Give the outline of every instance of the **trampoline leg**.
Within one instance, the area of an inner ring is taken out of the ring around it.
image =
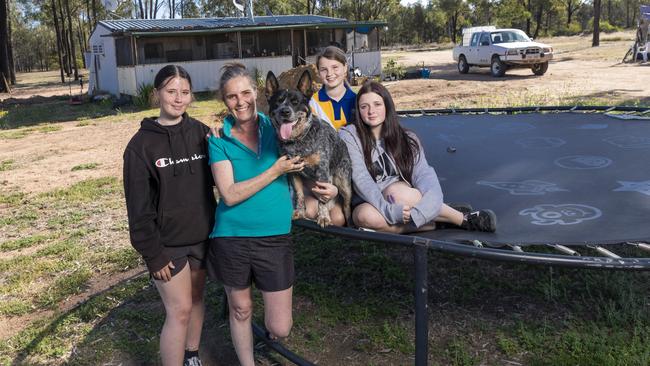
[[[428,260],[427,256],[428,250],[427,245],[415,244],[414,248],[415,280],[415,366],[427,366],[428,350],[428,285],[427,281],[428,273]]]

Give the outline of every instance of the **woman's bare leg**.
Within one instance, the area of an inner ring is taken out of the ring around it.
[[[204,305],[204,293],[206,278],[206,272],[203,268],[196,270],[191,270],[192,294],[192,306],[186,340],[185,349],[191,351],[198,350],[201,336],[205,310]]]
[[[254,366],[253,343],[253,336],[251,327],[253,306],[250,287],[244,288],[236,288],[224,286],[228,298],[230,329],[232,341],[241,366]]]
[[[270,292],[262,291],[262,294],[264,302],[265,324],[266,328],[273,339],[278,338],[284,338],[288,336],[293,325],[292,314],[292,286],[289,289]]]
[[[166,282],[159,280],[154,281],[163,302],[166,314],[165,320],[160,337],[160,352],[163,365],[177,366],[183,364],[184,353],[192,309],[192,285],[189,264],[188,262],[184,268],[169,281]]]

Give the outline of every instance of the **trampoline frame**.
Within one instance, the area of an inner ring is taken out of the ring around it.
[[[414,298],[415,302],[415,356],[414,365],[425,366],[428,360],[428,323],[429,319],[427,302],[428,296],[428,254],[430,250],[480,259],[528,264],[585,269],[621,270],[634,271],[650,271],[650,257],[636,258],[623,258],[605,248],[595,245],[581,245],[595,250],[604,257],[590,256],[582,256],[577,252],[563,245],[547,245],[564,254],[553,254],[526,252],[518,246],[514,245],[497,248],[485,247],[478,241],[473,245],[454,243],[426,238],[415,235],[403,235],[369,231],[350,228],[331,226],[323,229],[314,222],[306,220],[297,220],[293,223],[305,229],[352,239],[399,245],[413,249],[413,254],[415,277]],[[432,109],[426,110],[406,110],[398,111],[398,115],[412,117],[426,115],[503,113],[507,114],[545,112],[565,113],[576,112],[596,112],[600,113],[619,112],[635,113],[640,116],[650,114],[650,108],[621,106],[553,106],[541,107]],[[277,342],[269,339],[265,335],[265,330],[254,324],[253,329],[256,336],[271,348],[296,365],[309,366],[314,364],[295,354]],[[650,245],[646,243],[624,243],[635,247],[650,253]]]

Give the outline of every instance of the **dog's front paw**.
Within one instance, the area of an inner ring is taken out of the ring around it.
[[[297,209],[295,210],[294,211],[292,217],[293,220],[299,219],[303,219],[306,217],[305,210],[303,209]]]
[[[317,219],[317,224],[323,228],[327,226],[331,225],[331,220],[329,216],[321,216],[319,215]]]

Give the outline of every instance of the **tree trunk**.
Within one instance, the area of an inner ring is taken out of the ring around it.
[[[599,45],[599,40],[600,26],[599,26],[601,14],[601,0],[594,0],[594,9],[593,30],[592,47],[598,47]]]
[[[93,26],[91,16],[90,4],[90,0],[85,0],[86,8],[87,25],[89,34],[91,34],[93,30]]]
[[[529,35],[531,34],[531,20],[530,16],[526,18],[526,34]],[[532,3],[531,5],[532,0],[528,0],[526,6],[526,8],[531,15],[532,13]]]
[[[69,4],[69,0],[64,0],[65,4],[66,11],[69,29],[70,44],[71,50],[71,59],[74,72],[74,80],[78,80],[79,76],[78,67],[76,57],[76,52],[74,39],[74,35],[72,19]]]
[[[7,30],[8,26],[8,20],[7,4],[6,0],[0,0],[0,92],[10,92],[9,84],[8,86],[7,81],[10,74],[8,62],[8,34]]]
[[[15,67],[13,54],[12,35],[11,23],[10,8],[10,4],[11,0],[7,0],[7,33],[7,53],[9,69],[9,77],[11,85],[15,85],[16,83]]]
[[[96,0],[92,0],[92,17],[93,23],[92,21],[93,26],[93,30],[96,26],[97,20],[97,7]]]
[[[63,68],[64,68],[63,63],[62,50],[62,42],[60,32],[60,28],[58,22],[56,7],[56,0],[51,0],[51,1],[55,31],[57,42],[57,49],[58,61],[60,68],[60,72],[61,82],[64,83],[65,81],[64,73]]]
[[[70,59],[70,49],[68,35],[67,27],[63,11],[63,5],[62,0],[57,0],[58,4],[58,15],[60,22],[61,37],[62,53],[64,69],[66,76],[69,77],[72,73],[72,69]]]
[[[138,0],[138,6],[140,11],[139,18],[141,19],[145,19],[145,13],[144,8],[142,2],[142,0]]]
[[[533,37],[534,39],[538,38],[542,20],[543,10],[543,4],[541,1],[539,4],[538,10],[535,15],[535,19],[536,23],[535,31]]]
[[[82,20],[78,18],[78,28],[77,35],[80,48],[80,52],[83,56],[87,49],[85,40],[87,39],[84,33],[84,31],[82,27]],[[82,57],[83,68],[87,68],[87,66],[85,62],[85,57]]]
[[[10,92],[9,82],[11,74],[9,63],[9,49],[8,26],[8,5],[6,0],[0,0],[0,92]]]
[[[612,16],[612,1],[610,0],[608,0],[607,3],[608,19],[608,21],[612,26],[614,23]]]

